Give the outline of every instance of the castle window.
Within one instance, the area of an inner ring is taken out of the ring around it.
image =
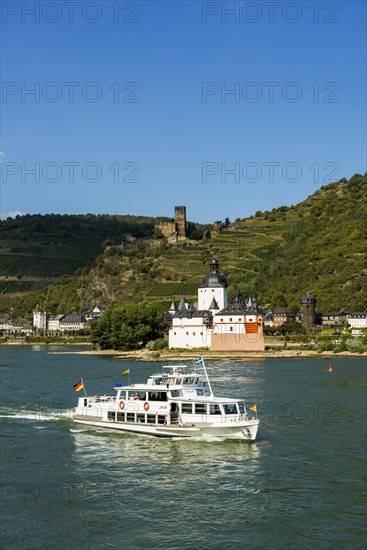
[[[187,337],[189,334],[189,332],[186,332]]]
[[[231,325],[230,330],[231,331],[233,331],[233,327]]]
[[[197,335],[195,334],[197,333],[193,332],[193,336]]]
[[[220,322],[223,322],[223,319],[220,319]]]
[[[238,321],[241,322],[241,318],[240,317]]]
[[[201,335],[204,333],[200,332],[200,336]]]
[[[174,332],[174,335],[176,335],[176,332]]]
[[[232,318],[228,319],[231,321],[229,322],[232,322]]]

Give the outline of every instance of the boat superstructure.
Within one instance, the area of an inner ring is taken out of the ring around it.
[[[215,397],[212,391],[203,360],[202,368],[183,366],[163,366],[161,373],[151,375],[145,384],[130,384],[126,386],[117,383],[114,388],[116,395],[112,396],[101,395],[80,397],[73,416],[74,422],[129,432],[142,433],[162,437],[191,437],[208,435],[226,438],[238,438],[254,442],[260,421],[254,416],[250,417],[247,413],[245,403],[239,399]]]

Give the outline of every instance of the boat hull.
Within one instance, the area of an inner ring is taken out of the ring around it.
[[[106,421],[96,418],[83,419],[74,417],[74,422],[80,424],[115,430],[130,433],[144,434],[159,437],[171,438],[180,437],[188,438],[193,437],[198,438],[217,437],[225,439],[239,439],[251,442],[255,441],[258,428],[259,420],[255,419],[233,425],[201,425],[181,426],[176,424],[164,426],[150,425],[135,423],[118,423]]]

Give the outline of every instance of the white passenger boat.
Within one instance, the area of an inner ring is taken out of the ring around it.
[[[126,386],[117,383],[114,388],[116,396],[88,396],[80,397],[73,418],[77,423],[162,437],[199,437],[211,436],[252,441],[256,439],[259,422],[258,417],[248,415],[244,401],[232,398],[214,397],[203,359],[199,358],[194,367],[180,366],[163,366],[161,373],[151,375],[145,384],[130,384]]]

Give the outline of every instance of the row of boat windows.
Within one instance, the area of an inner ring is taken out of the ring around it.
[[[189,385],[196,384],[205,385],[205,382],[200,382],[200,378],[198,377],[183,377],[185,378],[178,377],[180,378],[155,378],[154,380],[154,384],[157,385],[167,385],[165,384],[174,385],[183,385],[181,384]]]
[[[167,392],[153,391],[155,392],[137,391],[121,391],[120,395],[120,399],[127,400],[132,399],[136,400],[153,401],[167,401]]]
[[[117,412],[116,417],[114,412],[108,412],[108,420],[112,421],[123,422],[154,424],[165,424],[166,416],[157,414],[151,414],[123,412]]]
[[[120,395],[120,399],[127,400],[132,399],[136,400],[153,401],[167,401],[167,392],[163,392],[157,391],[153,392],[137,391],[122,391]],[[201,388],[196,388],[195,391],[196,395],[199,396],[210,395],[210,392]],[[183,395],[182,390],[171,390],[171,395],[173,398],[182,397]]]
[[[197,396],[202,396],[206,395],[208,396],[210,395],[210,391],[209,390],[205,390],[201,388],[196,388],[195,392]],[[172,398],[183,397],[184,395],[184,394],[182,390],[171,390],[171,396]]]
[[[164,424],[166,419],[165,415],[145,413],[122,412],[108,411],[108,420],[121,422],[125,422],[155,424]],[[221,412],[219,404],[182,403],[177,405],[181,405],[181,410],[179,411],[183,414],[198,414],[221,415]],[[240,403],[236,404],[223,404],[224,414],[233,414],[244,413],[244,403]],[[179,413],[177,409],[175,413]]]
[[[219,404],[192,403],[181,403],[181,413],[186,414],[199,414],[220,415],[221,413]],[[236,414],[243,414],[245,411],[244,403],[232,403],[228,404],[223,404],[223,410],[225,415]]]

